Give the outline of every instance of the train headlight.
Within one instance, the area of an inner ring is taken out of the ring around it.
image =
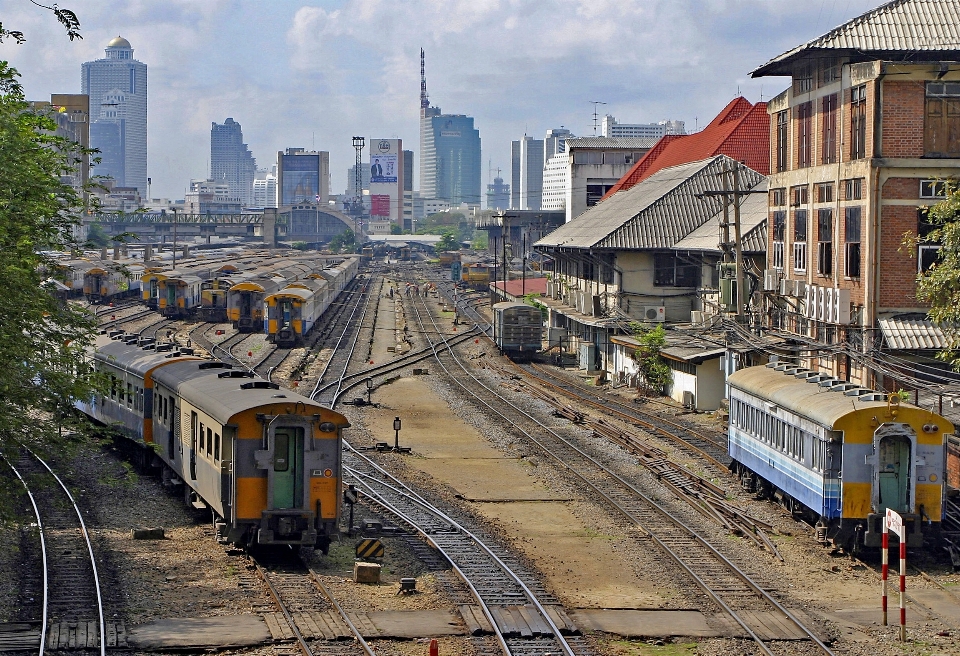
[[[926,433],[935,433],[939,430],[939,426],[935,424],[924,424],[922,430]]]
[[[319,425],[319,429],[321,432],[330,433],[336,431],[336,425],[331,422],[324,422]]]

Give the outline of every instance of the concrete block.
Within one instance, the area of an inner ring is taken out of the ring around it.
[[[375,563],[355,562],[354,567],[354,580],[357,583],[372,584],[380,584],[381,565]]]
[[[160,540],[165,539],[165,533],[164,528],[160,527],[145,529],[132,529],[132,538],[135,540]]]

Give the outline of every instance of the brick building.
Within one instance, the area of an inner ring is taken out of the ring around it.
[[[904,234],[924,233],[924,209],[943,195],[942,180],[960,176],[960,0],[898,0],[885,4],[775,58],[752,72],[753,77],[790,76],[791,86],[766,104],[770,117],[770,162],[767,267],[764,283],[765,322],[772,329],[795,340],[803,365],[869,386],[898,386],[894,371],[870,361],[875,349],[909,346],[936,348],[944,345],[900,339],[925,322],[925,308],[916,298],[915,275],[936,260],[936,247],[904,245]]]

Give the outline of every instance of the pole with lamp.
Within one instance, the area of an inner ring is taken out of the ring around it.
[[[393,428],[395,431],[395,444],[393,450],[399,453],[408,453],[411,451],[411,447],[400,447],[399,442],[399,432],[401,428],[401,421],[400,417],[395,417],[393,424]]]
[[[374,386],[373,379],[368,377],[365,382],[367,391],[367,404],[372,406],[371,397],[372,391]]]

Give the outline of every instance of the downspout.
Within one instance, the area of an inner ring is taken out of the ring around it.
[[[888,172],[882,174],[880,167],[871,166],[873,181],[870,188],[871,198],[871,219],[868,223],[868,240],[871,250],[871,271],[867,279],[868,287],[865,291],[865,299],[864,316],[862,320],[865,335],[873,336],[877,319],[879,302],[879,256],[881,212],[881,188],[889,176]],[[882,131],[882,81],[885,75],[881,61],[881,70],[875,82],[874,103],[875,101],[874,124],[873,154],[878,160],[882,153],[881,143]],[[867,383],[872,387],[876,387],[875,374],[871,374],[871,379]],[[868,341],[863,339],[863,349],[866,350]]]

